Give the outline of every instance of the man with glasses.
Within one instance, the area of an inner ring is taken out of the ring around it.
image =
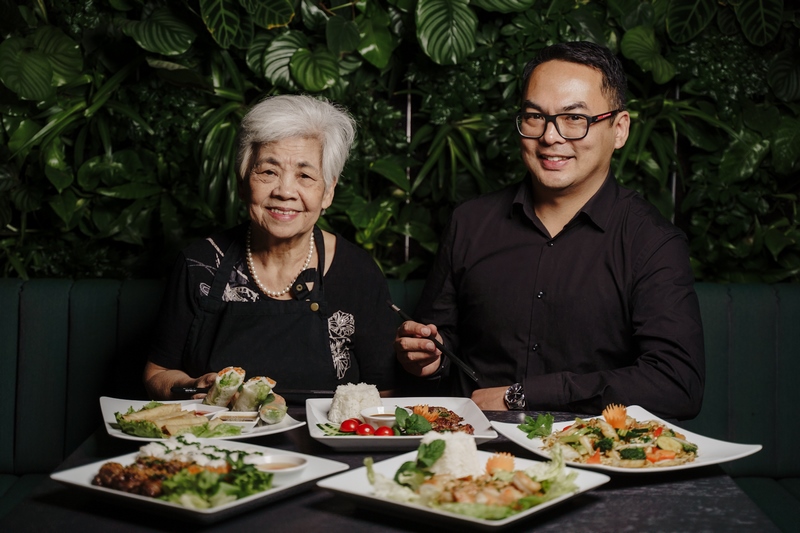
[[[639,195],[618,185],[610,169],[612,154],[627,141],[631,117],[625,109],[626,78],[619,60],[607,49],[586,41],[550,45],[525,67],[522,106],[515,118],[523,160],[530,174],[522,183],[464,203],[454,211],[416,313],[418,322],[406,321],[398,330],[394,345],[399,361],[412,375],[429,378],[440,376],[450,385],[443,393],[470,396],[484,410],[523,409],[599,413],[607,404],[639,405],[662,417],[684,419],[696,416],[701,406],[705,376],[702,328],[685,235],[665,219]],[[440,353],[429,337],[436,337],[475,370],[479,378],[477,385]]]

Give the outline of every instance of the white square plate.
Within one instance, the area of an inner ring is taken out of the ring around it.
[[[334,436],[326,435],[316,424],[332,423],[326,418],[332,403],[332,399],[307,399],[306,404],[306,416],[309,432],[311,437],[333,448],[351,450],[379,450],[384,451],[417,449],[422,436],[368,436],[352,435]],[[489,421],[483,413],[471,399],[455,397],[399,397],[395,398],[382,398],[382,402],[385,407],[424,405],[445,407],[465,419],[461,422],[473,425],[475,442],[479,444],[497,437],[497,433],[492,429]]]
[[[604,471],[619,472],[631,474],[648,474],[660,471],[669,471],[696,468],[731,461],[742,458],[757,452],[763,447],[759,444],[740,444],[708,438],[681,428],[657,417],[640,406],[629,406],[626,413],[638,421],[655,420],[684,435],[688,441],[698,445],[698,454],[694,461],[678,465],[658,467],[636,468],[629,468],[592,464],[588,464],[569,462],[571,466]],[[528,439],[527,434],[518,428],[518,424],[496,422],[492,421],[492,425],[498,432],[517,444],[545,458],[549,458],[551,453],[543,448],[543,442],[541,438]],[[574,422],[553,423],[553,431],[560,431]]]
[[[103,396],[99,398],[104,424],[109,435],[122,439],[147,442],[155,440],[149,437],[143,437],[127,434],[115,427],[117,423],[114,414],[117,412],[126,413],[131,406],[135,411],[140,409],[150,401],[120,399]],[[225,440],[248,439],[283,432],[305,425],[305,422],[296,420],[287,414],[279,424],[257,426],[248,431],[244,431],[239,435],[216,437],[214,439]],[[202,400],[194,399],[178,401],[164,401],[160,403],[180,403],[183,410],[199,410],[211,412],[220,412],[228,409],[212,406],[202,405]]]
[[[326,479],[316,483],[320,487],[360,501],[372,508],[378,508],[405,514],[411,513],[421,520],[425,520],[432,515],[439,519],[446,519],[464,523],[472,528],[491,530],[502,527],[558,504],[581,493],[602,485],[611,479],[606,475],[587,471],[578,471],[567,468],[578,473],[575,482],[578,487],[577,491],[538,505],[520,513],[501,520],[487,520],[453,513],[416,504],[383,499],[376,496],[371,485],[367,479],[366,468],[360,467]],[[414,451],[373,464],[374,471],[392,479],[403,462],[416,460],[417,452]],[[515,469],[522,470],[539,462],[515,457]],[[491,457],[492,453],[478,450],[479,461],[484,462]]]
[[[344,463],[284,450],[216,439],[208,439],[207,444],[230,450],[240,450],[257,451],[267,454],[293,455],[305,458],[308,462],[306,468],[297,475],[280,482],[276,476],[271,489],[211,509],[190,509],[171,502],[93,485],[90,482],[106,462],[115,462],[125,465],[135,463],[137,452],[53,473],[50,477],[55,481],[91,492],[92,496],[104,495],[146,510],[202,522],[213,522],[298,492],[320,478],[347,470],[349,466]]]

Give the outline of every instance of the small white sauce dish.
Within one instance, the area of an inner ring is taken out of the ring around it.
[[[305,458],[294,455],[289,455],[277,454],[275,455],[252,455],[247,457],[247,462],[253,464],[259,470],[273,474],[273,480],[277,485],[298,477],[306,467],[308,462]]]
[[[360,412],[360,415],[363,420],[374,427],[392,427],[396,421],[395,411],[398,406],[379,406],[365,409]],[[410,414],[412,412],[408,409],[402,408]]]
[[[191,403],[189,404],[182,404],[180,408],[184,411],[192,411],[198,414],[201,414],[211,418],[218,413],[228,411],[228,407],[223,407],[217,406],[207,405],[200,403]]]
[[[234,411],[226,411],[217,413],[212,416],[212,419],[221,421],[228,424],[242,427],[242,432],[247,432],[252,430],[257,424],[259,420],[258,412]]]

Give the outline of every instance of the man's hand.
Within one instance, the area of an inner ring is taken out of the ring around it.
[[[508,388],[506,385],[501,387],[497,387],[478,389],[473,392],[471,398],[476,405],[482,410],[487,411],[504,411],[508,409],[505,403],[505,393]]]
[[[394,344],[396,355],[398,360],[406,371],[413,375],[421,377],[431,376],[439,367],[441,362],[441,353],[430,339],[432,335],[441,343],[442,339],[435,325],[425,325],[411,321],[406,321],[398,328]]]
[[[209,388],[214,385],[218,373],[208,373],[195,380],[193,387],[198,388]],[[199,393],[192,396],[193,399],[201,399],[205,397],[208,393]]]

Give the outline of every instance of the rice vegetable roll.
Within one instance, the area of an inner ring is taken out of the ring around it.
[[[238,390],[245,378],[245,371],[239,367],[227,367],[219,372],[213,385],[203,401],[204,404],[224,407],[228,405],[235,394]]]
[[[232,409],[234,411],[254,411],[258,410],[259,406],[266,401],[268,396],[274,387],[276,382],[268,377],[260,376],[249,378],[244,384],[236,399]]]
[[[259,415],[262,421],[267,424],[276,424],[283,420],[286,415],[288,408],[285,399],[281,396],[272,392],[259,409]]]

